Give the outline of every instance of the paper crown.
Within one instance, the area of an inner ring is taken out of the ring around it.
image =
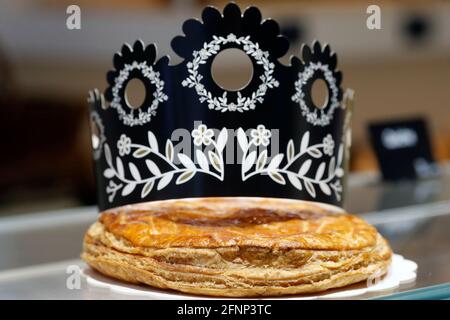
[[[263,20],[257,7],[250,7],[242,13],[237,5],[231,3],[225,7],[223,13],[212,7],[204,8],[201,21],[190,18],[183,25],[184,36],[176,36],[171,43],[173,50],[184,59],[180,64],[170,65],[167,55],[156,61],[156,45],[145,46],[142,41],[136,41],[133,46],[126,44],[113,56],[114,69],[107,74],[108,87],[103,95],[98,90],[90,91],[92,141],[96,170],[99,206],[101,210],[122,205],[152,200],[194,197],[223,196],[247,196],[292,198],[341,205],[350,137],[350,109],[343,100],[341,85],[342,73],[336,69],[337,58],[328,45],[322,46],[316,41],[311,48],[303,45],[302,58],[292,57],[289,65],[281,64],[278,59],[286,54],[290,42],[280,34],[279,25],[271,19]],[[229,48],[239,48],[252,60],[253,77],[245,88],[235,91],[227,91],[216,84],[211,75],[212,60],[223,50]],[[146,91],[145,99],[139,108],[132,108],[126,97],[127,83],[134,78],[144,83]],[[324,79],[328,90],[328,99],[322,108],[315,107],[311,96],[312,84],[318,79]]]

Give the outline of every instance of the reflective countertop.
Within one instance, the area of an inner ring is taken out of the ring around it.
[[[350,177],[345,207],[349,212],[357,214],[376,226],[387,239],[396,253],[416,262],[419,266],[416,282],[400,287],[397,291],[417,289],[450,282],[450,173],[449,166],[442,166],[442,174],[439,178],[417,182],[381,183],[375,175],[354,175]],[[67,285],[70,276],[67,272],[67,266],[77,266],[84,269],[85,265],[79,258],[83,233],[96,218],[98,210],[94,207],[85,207],[58,211],[0,218],[0,299],[123,299],[136,298],[89,287],[82,278],[80,289],[69,289]],[[387,295],[393,292],[384,292],[377,295]],[[374,297],[366,295],[361,298]]]

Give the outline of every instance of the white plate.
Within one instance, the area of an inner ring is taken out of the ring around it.
[[[372,276],[365,282],[337,289],[329,290],[320,294],[290,296],[276,297],[282,299],[340,299],[357,297],[366,293],[383,292],[393,291],[403,284],[414,282],[416,278],[417,264],[413,261],[404,259],[401,255],[394,254],[389,268],[387,274],[382,277],[375,275]],[[83,273],[89,286],[106,289],[112,292],[134,297],[139,298],[146,298],[162,300],[193,299],[220,299],[215,297],[210,297],[180,293],[173,291],[157,289],[149,286],[129,284],[103,275],[90,268],[85,268]]]

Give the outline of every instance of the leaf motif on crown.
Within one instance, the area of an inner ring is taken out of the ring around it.
[[[334,195],[338,201],[341,199],[342,188],[341,179],[344,175],[343,162],[344,164],[344,148],[345,142],[340,143],[338,147],[338,153],[336,158],[334,154],[335,142],[330,134],[324,137],[321,143],[314,144],[310,145],[310,134],[308,130],[303,134],[298,152],[296,152],[293,140],[291,138],[287,145],[285,154],[281,153],[272,156],[269,162],[267,149],[265,149],[258,154],[256,149],[251,151],[252,147],[269,146],[271,136],[270,131],[260,124],[256,129],[251,129],[251,138],[249,141],[243,129],[239,128],[237,133],[238,137],[238,142],[243,152],[242,157],[241,176],[243,182],[257,175],[268,175],[272,180],[281,185],[286,185],[286,177],[292,186],[301,191],[305,188],[308,193],[312,198],[316,198],[318,190],[329,196]],[[321,161],[314,174],[311,174],[313,158]],[[293,170],[293,163],[300,162],[300,166],[298,170]],[[281,165],[284,159],[286,160],[285,165]],[[329,160],[324,160],[325,157],[329,157]]]
[[[110,179],[106,191],[110,203],[114,200],[117,192],[121,190],[121,196],[125,197],[130,194],[138,187],[140,187],[141,198],[145,198],[152,190],[156,183],[156,190],[164,189],[171,182],[173,178],[177,177],[176,182],[177,185],[185,183],[191,179],[198,173],[204,173],[222,181],[224,178],[224,171],[225,167],[223,157],[223,153],[228,137],[228,133],[225,127],[221,130],[216,141],[213,136],[213,131],[204,125],[201,125],[192,131],[193,143],[198,146],[205,145],[212,145],[213,149],[206,152],[196,148],[197,164],[188,156],[183,153],[175,153],[173,143],[170,139],[166,139],[165,151],[160,150],[157,139],[153,132],[148,131],[148,145],[137,144],[133,143],[124,133],[117,142],[117,148],[120,156],[116,157],[114,164],[109,145],[105,143],[104,149],[105,157],[108,167],[103,173],[104,178]],[[125,168],[122,157],[130,154],[136,159],[145,159],[146,168],[146,172],[140,172],[135,163],[131,162],[128,163],[128,173]],[[171,168],[163,172],[160,168],[151,158],[151,156],[155,157],[162,161]],[[180,164],[175,163],[175,157],[179,160]]]
[[[161,153],[156,137],[152,132],[148,130],[148,145],[135,144],[123,133],[117,142],[117,148],[119,155],[114,164],[109,146],[106,142],[104,148],[105,157],[108,167],[103,173],[104,178],[110,179],[106,192],[111,203],[120,189],[122,197],[131,194],[139,185],[141,192],[141,198],[145,198],[153,189],[156,183],[157,190],[164,189],[177,175],[176,184],[182,184],[188,181],[198,173],[207,174],[221,181],[224,180],[225,167],[223,154],[228,138],[228,132],[226,128],[222,129],[215,141],[213,131],[202,124],[192,131],[193,144],[197,146],[207,146],[212,145],[213,149],[206,152],[196,148],[197,165],[188,155],[181,153],[175,154],[173,143],[170,139],[166,140],[165,151]],[[344,175],[344,147],[348,132],[344,133],[343,140],[338,147],[337,156],[334,156],[335,142],[330,134],[326,135],[320,143],[310,144],[310,135],[309,130],[303,134],[299,148],[297,153],[292,138],[288,142],[285,154],[281,153],[272,156],[269,162],[267,148],[258,154],[256,149],[251,151],[252,147],[266,147],[270,146],[271,132],[262,125],[258,125],[256,129],[251,130],[249,139],[242,128],[237,129],[237,140],[240,147],[243,152],[241,162],[241,177],[243,182],[257,175],[267,175],[278,184],[286,185],[286,177],[292,186],[301,191],[305,188],[309,195],[314,199],[319,189],[326,196],[334,195],[339,202],[343,190],[341,180]],[[128,172],[126,172],[122,157],[130,154],[136,159],[145,159],[146,171],[144,176],[133,162],[128,162]],[[163,172],[149,156],[155,156],[170,166],[169,170]],[[311,175],[312,161],[317,158],[320,162],[314,174]],[[293,163],[301,162],[299,170],[293,170]],[[173,162],[176,156],[181,164]],[[286,158],[286,165],[281,165]],[[330,160],[322,160],[328,156]]]

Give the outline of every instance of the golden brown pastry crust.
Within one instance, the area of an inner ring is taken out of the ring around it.
[[[155,287],[172,289],[188,293],[218,296],[244,297],[255,296],[272,296],[316,292],[343,286],[364,280],[373,274],[386,273],[392,254],[387,242],[377,233],[376,229],[357,217],[339,212],[334,208],[301,201],[263,198],[208,198],[204,199],[174,200],[145,203],[109,210],[101,214],[99,221],[92,225],[85,236],[82,258],[95,269],[109,276],[134,283],[144,283]]]

